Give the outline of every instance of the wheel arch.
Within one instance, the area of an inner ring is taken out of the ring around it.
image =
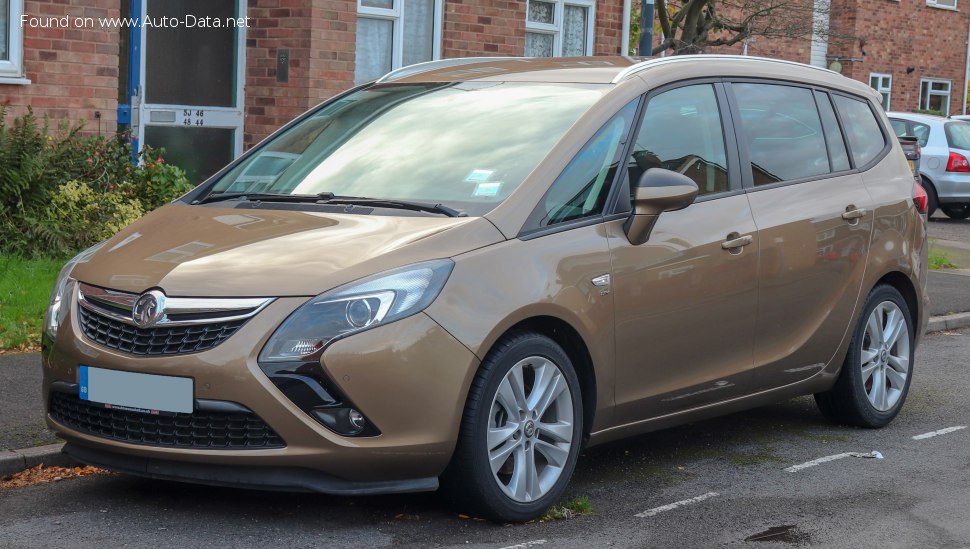
[[[516,332],[534,332],[548,337],[558,344],[566,353],[572,362],[579,381],[583,405],[583,444],[588,440],[596,413],[597,399],[597,380],[592,358],[587,344],[581,334],[568,322],[558,317],[547,315],[539,315],[524,319],[516,323],[504,331],[494,342],[489,350],[502,341],[509,335]]]
[[[923,311],[920,310],[920,300],[913,282],[910,277],[900,271],[890,271],[881,276],[876,282],[870,292],[878,286],[883,284],[891,286],[901,293],[905,300],[911,316],[914,326],[918,326]]]

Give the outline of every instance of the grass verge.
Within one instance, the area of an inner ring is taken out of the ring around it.
[[[957,268],[957,265],[952,262],[944,252],[931,248],[928,254],[928,266],[930,270],[948,269]]]
[[[65,261],[54,259],[29,259],[0,255],[0,353],[23,352],[39,349],[43,317],[55,279]]]
[[[592,513],[592,506],[588,496],[581,496],[557,505],[550,508],[539,520],[542,522],[557,520],[562,520],[590,514]]]

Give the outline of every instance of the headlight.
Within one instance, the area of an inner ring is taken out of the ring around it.
[[[323,348],[333,340],[401,319],[421,311],[433,302],[443,287],[454,266],[453,260],[444,259],[420,263],[374,275],[331,290],[313,298],[290,315],[276,331],[264,347],[259,357],[260,362],[292,362],[316,360]]]
[[[44,327],[46,336],[53,340],[70,307],[69,298],[73,290],[75,281],[69,276],[76,265],[86,261],[103,246],[104,241],[82,252],[66,263],[57,276],[45,315]]]

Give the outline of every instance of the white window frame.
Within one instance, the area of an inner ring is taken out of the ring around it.
[[[9,60],[0,60],[0,84],[29,84],[31,81],[24,79],[23,54],[23,30],[21,23],[24,8],[22,0],[9,0],[9,17],[8,26],[9,46],[8,50]]]
[[[892,74],[871,72],[869,78],[869,83],[871,87],[881,94],[886,93],[885,107],[885,111],[890,111],[892,83],[893,78]],[[882,86],[882,81],[885,77],[889,79],[889,86],[884,88]],[[872,81],[875,77],[877,80],[877,85],[873,87]]]
[[[949,10],[958,11],[958,0],[927,0],[927,6],[936,8]]]
[[[407,23],[403,18],[402,3],[408,0],[392,0],[392,9],[363,6],[361,0],[357,0],[357,16],[366,18],[388,20],[392,21],[392,71],[401,68],[403,64],[403,42],[404,36],[407,31]],[[437,60],[441,58],[441,45],[443,14],[443,0],[434,0],[434,11],[432,55],[432,60]]]
[[[950,104],[952,93],[952,81],[945,79],[925,78],[921,78],[919,92],[919,109],[929,109],[929,98],[935,95],[946,97],[946,105],[943,111],[945,116],[949,114]],[[935,83],[943,83],[947,84],[948,90],[945,94],[939,91],[934,91],[931,86]],[[923,92],[923,84],[928,82],[927,91],[927,95],[924,99]]]
[[[554,24],[531,22],[528,17],[530,0],[527,0],[526,11],[526,33],[549,34],[553,35],[553,57],[562,57],[562,36],[564,24],[564,9],[566,5],[583,7],[588,9],[586,45],[585,55],[589,56],[593,55],[595,35],[595,18],[596,0],[540,0],[554,5]]]

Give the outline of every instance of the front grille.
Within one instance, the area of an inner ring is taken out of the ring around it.
[[[114,408],[107,408],[100,404],[81,400],[75,395],[59,392],[51,392],[49,413],[55,421],[74,430],[91,435],[134,444],[176,448],[237,450],[281,448],[286,446],[281,437],[261,419],[252,412],[196,411],[190,414],[182,413],[153,415]]]
[[[248,318],[202,324],[165,326],[150,328],[140,328],[124,323],[90,310],[83,306],[79,306],[80,327],[86,337],[104,346],[135,355],[168,355],[201,352],[215,347],[231,336],[246,322]]]

